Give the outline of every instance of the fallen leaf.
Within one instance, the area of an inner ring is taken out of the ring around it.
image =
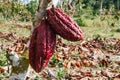
[[[0,67],[0,73],[3,73],[5,70],[4,69]]]

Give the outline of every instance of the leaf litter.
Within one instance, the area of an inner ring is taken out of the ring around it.
[[[88,40],[84,40],[79,42],[76,44],[67,44],[60,38],[58,38],[57,41],[56,46],[55,53],[51,59],[47,67],[48,68],[51,70],[49,72],[47,71],[46,73],[46,69],[42,71],[42,72],[38,74],[36,73],[31,69],[30,68],[30,73],[27,78],[27,80],[38,78],[38,79],[47,80],[50,78],[52,79],[50,80],[59,80],[57,79],[64,80],[120,80],[120,39],[112,38],[96,38]],[[18,36],[14,33],[11,32],[9,33],[0,32],[0,40],[1,38],[4,42],[1,44],[0,45],[0,50],[6,49],[6,54],[12,52],[12,51],[19,55],[23,55],[21,54],[25,52],[25,50],[28,50],[28,42],[30,37],[22,37]],[[4,79],[5,78],[10,76],[4,73],[8,73],[8,68],[5,67],[7,66],[11,66],[6,63],[5,66],[0,66],[0,73],[4,75]],[[55,77],[51,78],[51,76],[49,75],[53,73],[54,76],[55,74]],[[7,42],[11,41],[13,42],[7,43],[5,42],[9,41]],[[25,53],[28,54],[28,53],[29,52]],[[62,71],[59,70],[64,70]],[[47,73],[51,73],[49,74]],[[59,72],[59,76],[58,74]]]

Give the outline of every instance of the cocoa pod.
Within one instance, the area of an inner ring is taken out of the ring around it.
[[[48,22],[53,26],[51,26],[56,32],[56,33],[65,39],[69,40],[70,41],[78,41],[83,39],[83,33],[79,26],[78,26],[76,22],[75,22],[66,14],[59,9],[57,8],[52,8],[46,11],[47,15],[47,18]]]
[[[29,49],[29,62],[32,68],[37,72],[39,72],[43,69],[44,69],[52,55],[53,54],[56,42],[56,34],[54,32],[50,27],[50,26],[46,20],[42,20],[41,22],[34,30],[31,37]]]

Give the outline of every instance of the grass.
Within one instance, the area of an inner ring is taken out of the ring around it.
[[[6,20],[2,18],[0,18],[0,22],[2,23],[6,23]]]
[[[77,20],[80,21],[82,20],[84,22],[85,26],[81,26],[82,31],[83,29],[84,35],[84,39],[92,38],[97,36],[98,35],[101,37],[105,37],[109,38],[113,37],[111,38],[120,38],[120,31],[119,33],[120,27],[119,29],[120,25],[120,21],[113,21],[111,15],[109,20],[108,16],[107,19],[103,20],[101,20],[101,17],[97,16],[96,18],[92,19],[87,19],[83,17],[82,16],[81,20]],[[0,32],[13,32],[17,34],[19,36],[29,36],[30,34],[30,30],[29,30],[25,28],[15,28],[17,27],[13,24],[28,25],[32,25],[32,23],[30,22],[18,22],[20,21],[16,22],[12,21],[7,21],[3,19],[0,19],[0,22],[4,24],[8,24],[6,25],[0,25]],[[116,22],[114,27],[111,27],[110,22],[111,24],[115,22]],[[80,19],[78,18],[74,18],[74,20]],[[109,21],[109,25],[108,23]]]
[[[73,18],[76,22],[77,20],[78,25],[80,26],[84,33],[84,39],[92,38],[98,36],[99,34],[100,37],[115,38],[120,38],[120,20],[116,20],[115,21],[114,16],[105,16],[99,17],[101,16],[97,16],[93,19],[87,19],[84,17]]]
[[[19,36],[25,36],[25,37],[29,36],[31,31],[29,29],[25,28],[17,28],[16,25],[14,25],[15,23],[14,24],[11,22],[7,22],[7,20],[4,24],[3,22],[1,26],[0,24],[0,32],[6,32],[7,33],[12,32]],[[25,25],[30,25],[31,23],[26,22],[28,23],[22,23],[19,22],[15,24]]]
[[[7,51],[4,50],[0,50],[0,66],[4,66],[7,60],[7,59],[4,53]]]
[[[23,24],[19,23],[14,23],[13,25],[12,21],[7,21],[4,19],[0,19],[0,32],[7,33],[15,33],[16,36],[25,37],[26,37],[30,36],[30,32],[31,32],[29,29],[25,28],[19,28],[14,25],[15,24],[25,25],[29,25],[31,23],[27,24],[29,23],[21,23]],[[4,66],[5,65],[7,60],[6,55],[6,51],[1,48],[2,45],[5,45],[13,43],[13,41],[9,40],[10,41],[3,39],[5,38],[0,38],[0,66]]]
[[[116,30],[117,28],[101,27],[81,27],[84,33],[84,35],[85,39],[90,38],[92,38],[96,36],[96,35],[100,35],[101,37],[114,38],[120,38],[120,33],[113,30]]]
[[[57,72],[57,74],[58,80],[62,80],[62,78],[64,78],[66,73],[64,69],[59,69]]]
[[[17,34],[15,35],[22,36],[29,36],[30,34],[30,30],[21,28],[16,28],[8,27],[4,27],[0,26],[0,32],[6,32],[7,33],[12,32]]]
[[[118,25],[120,25],[120,21],[117,23],[116,24],[117,26],[111,27],[113,26],[108,25],[108,22],[106,21],[100,21],[100,18],[99,17],[93,20],[89,19],[82,19],[85,21],[83,21],[85,25],[86,26],[82,26],[81,29],[83,30],[84,34],[84,39],[87,39],[96,37],[100,37],[113,38],[120,38],[120,32],[118,31],[120,26],[119,27]],[[32,22],[27,23],[29,22],[25,23],[27,22],[18,22],[13,24],[12,22],[9,22],[5,20],[1,20],[3,21],[0,20],[0,22],[5,25],[3,25],[0,24],[0,32],[12,32],[16,33],[17,36],[30,36],[30,30],[25,28],[17,28],[14,24],[26,25],[30,25],[31,23]],[[63,64],[58,62],[56,59],[58,57],[55,55],[53,55],[52,60],[51,58],[50,64],[55,65],[53,66],[58,65],[58,68],[56,74],[57,72],[57,76],[58,80],[60,80],[65,77],[66,73],[65,70],[60,68],[62,65],[63,67]],[[4,65],[6,61],[5,53],[3,50],[0,54],[0,58],[1,62],[0,61],[0,66],[3,66]],[[78,42],[74,43],[76,42],[72,42],[65,40],[63,41],[67,44],[71,43],[75,44]],[[3,43],[1,44],[5,44],[8,42],[4,42],[4,40],[0,38],[0,44]],[[75,55],[76,58],[79,57],[81,56]],[[33,80],[40,80],[37,78],[35,79]],[[120,72],[120,69],[117,71]],[[98,67],[99,68],[100,68],[99,64]],[[6,25],[4,24],[8,24]],[[10,44],[10,41],[9,42]],[[73,56],[74,58],[74,55]]]
[[[120,20],[116,20],[118,21],[114,20],[116,21],[112,20],[110,16],[110,20],[109,18],[105,20],[101,20],[101,18],[100,17],[96,17],[94,20],[86,19],[85,18],[84,22],[86,25],[86,27],[81,27],[82,31],[83,29],[85,39],[90,38],[92,38],[96,36],[97,35],[102,36],[100,37],[114,38],[120,38],[120,34],[119,30],[120,24]],[[114,26],[112,25],[114,22]]]

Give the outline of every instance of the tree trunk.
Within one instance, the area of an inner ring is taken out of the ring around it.
[[[103,0],[101,0],[100,9],[100,16],[101,16],[103,12],[102,7],[103,9]]]
[[[117,6],[118,10],[120,10],[119,7],[120,9],[119,3],[120,5],[120,1],[118,0],[117,1]]]
[[[39,3],[38,8],[35,14],[33,21],[33,26],[32,30],[37,26],[45,15],[46,8],[48,7],[48,3],[52,0],[39,0]]]
[[[29,70],[30,71],[29,69],[31,68],[28,68],[29,64],[29,62],[27,58],[26,57],[26,56],[19,57],[16,53],[16,55],[11,55],[13,56],[9,55],[9,52],[8,54],[8,58],[10,62],[11,60],[10,64],[11,62],[12,66],[11,76],[10,74],[9,80],[26,80],[26,79],[29,74]],[[36,11],[33,21],[33,29],[37,26],[45,15],[46,8],[48,7],[48,3],[52,0],[39,0],[38,10]],[[15,58],[15,60],[10,58],[13,57]],[[25,54],[29,53],[25,51],[25,53],[23,54]],[[17,65],[14,65],[12,64],[16,64]]]

